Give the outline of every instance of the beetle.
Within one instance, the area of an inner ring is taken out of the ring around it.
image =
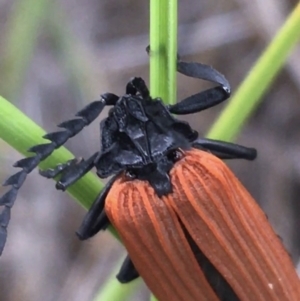
[[[139,77],[132,78],[126,87],[125,95],[120,97],[111,93],[102,94],[100,99],[91,103],[76,114],[76,118],[64,122],[58,125],[63,131],[49,133],[44,136],[50,143],[35,145],[28,150],[36,155],[18,161],[14,164],[20,171],[7,179],[3,185],[12,185],[10,190],[0,198],[0,204],[4,207],[0,216],[0,255],[5,245],[11,208],[26,177],[40,162],[97,118],[105,106],[112,106],[107,117],[101,121],[101,150],[86,160],[74,159],[48,170],[40,171],[41,175],[48,178],[60,177],[56,184],[56,189],[65,190],[95,166],[99,178],[112,177],[96,199],[86,215],[77,233],[80,240],[85,240],[106,229],[110,223],[116,228],[129,254],[125,259],[117,277],[120,282],[127,283],[141,276],[155,296],[161,301],[193,300],[202,301],[295,301],[300,300],[300,290],[299,281],[292,263],[280,240],[270,226],[265,215],[247,191],[224,163],[222,159],[255,159],[257,150],[236,144],[203,138],[186,122],[179,120],[172,115],[183,115],[199,112],[221,103],[230,96],[230,85],[224,76],[211,67],[203,64],[182,62],[179,58],[176,70],[185,75],[213,82],[218,85],[191,96],[173,105],[164,105],[161,99],[151,97],[145,82]]]

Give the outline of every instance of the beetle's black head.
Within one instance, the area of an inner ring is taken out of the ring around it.
[[[180,157],[178,149],[186,149],[190,147],[190,143],[198,137],[198,133],[190,128],[188,123],[175,119],[170,113],[167,107],[162,103],[160,99],[143,98],[142,96],[129,94],[119,98],[116,104],[110,111],[108,117],[101,122],[102,142],[102,147],[101,152],[95,163],[98,174],[102,179],[124,170],[129,177],[149,181],[156,191],[159,196],[169,193],[171,190],[171,184],[169,178],[169,172],[173,165]]]

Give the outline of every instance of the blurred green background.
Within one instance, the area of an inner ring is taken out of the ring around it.
[[[56,131],[55,125],[64,120],[72,118],[77,111],[104,92],[123,94],[126,83],[133,76],[141,76],[148,82],[148,59],[144,49],[148,45],[149,19],[149,3],[145,1],[116,0],[88,1],[62,0],[0,0],[0,93],[48,131]],[[53,181],[42,179],[35,170],[28,178],[20,193],[13,209],[6,248],[0,260],[0,301],[32,300],[57,301],[69,300],[90,301],[125,254],[123,247],[106,232],[87,242],[79,242],[74,234],[85,213],[68,195],[55,190]],[[230,162],[231,167],[263,208],[277,232],[282,238],[296,265],[299,259],[300,249],[299,229],[300,197],[300,46],[293,51],[286,66],[265,97],[263,103],[251,118],[237,139],[239,143],[258,148],[259,158],[253,163],[238,161]],[[180,0],[179,5],[179,52],[185,60],[192,60],[210,64],[226,75],[234,91],[298,1],[294,0],[266,0],[262,1],[230,0]],[[97,122],[67,143],[67,147],[77,156],[87,157],[99,149],[99,122]],[[0,182],[17,171],[11,165],[22,157],[4,142],[0,140]],[[205,112],[185,117],[203,135],[207,131],[222,109],[222,105]],[[178,100],[205,88],[208,84],[178,75]],[[148,301],[149,291],[142,284],[136,295],[131,300]],[[0,195],[6,190],[0,187]]]

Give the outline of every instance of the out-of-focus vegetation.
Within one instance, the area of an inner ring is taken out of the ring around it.
[[[149,18],[148,3],[140,1],[97,1],[81,2],[69,0],[56,1],[42,0],[5,0],[0,2],[0,71],[0,94],[9,99],[34,120],[48,130],[53,132],[56,124],[71,117],[87,103],[97,98],[99,94],[108,91],[121,95],[129,78],[133,76],[142,76],[148,83],[148,58],[144,50],[148,44]],[[53,182],[43,179],[34,172],[28,179],[20,193],[13,210],[7,245],[0,262],[0,301],[31,300],[91,300],[124,254],[123,247],[107,233],[103,233],[91,241],[83,243],[79,242],[74,234],[85,212],[65,194],[56,191]],[[300,251],[299,238],[300,148],[300,49],[299,46],[291,56],[288,63],[239,137],[237,142],[258,148],[259,158],[253,163],[237,161],[229,164],[266,211],[273,226],[283,239],[296,265]],[[218,1],[200,0],[186,0],[179,3],[179,52],[186,59],[204,62],[212,65],[226,75],[234,90],[298,1],[278,0],[252,1],[240,0]],[[76,156],[87,156],[94,153],[99,147],[99,125],[96,123],[66,144]],[[22,157],[0,140],[0,181],[16,171],[10,165]],[[205,133],[222,108],[223,105],[205,112],[187,118],[199,132]],[[205,88],[205,83],[178,76],[178,100]],[[148,289],[141,285],[141,289],[132,300],[147,300]],[[1,187],[0,194],[5,191]]]

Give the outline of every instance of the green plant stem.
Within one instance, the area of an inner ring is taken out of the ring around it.
[[[262,100],[262,96],[266,91],[274,78],[278,73],[284,64],[290,52],[300,39],[300,2],[291,14],[274,39],[257,62],[249,73],[247,77],[240,86],[237,91],[210,130],[207,136],[214,139],[220,139],[228,141],[233,140],[251,114]]]
[[[177,0],[167,0],[163,1],[157,0],[150,0],[150,81],[150,93],[153,98],[159,97],[163,100],[165,104],[172,104],[176,102],[177,90],[176,91],[177,84],[176,80],[177,64],[177,15]],[[151,296],[151,301],[159,301],[153,296]]]
[[[14,106],[2,97],[0,95],[0,137],[15,149],[27,157],[35,154],[31,153],[28,153],[27,150],[34,145],[45,143],[49,143],[49,141],[42,138],[45,133],[43,129],[36,125],[33,121]],[[68,193],[76,199],[84,208],[88,209],[102,188],[103,186],[97,177],[93,173],[89,173],[67,189]],[[74,157],[66,148],[62,147],[55,151],[54,151],[52,155],[44,161],[43,161],[38,165],[43,169],[52,167],[59,163],[69,160]],[[116,231],[110,228],[110,229],[116,237]]]
[[[176,70],[177,48],[177,0],[167,0],[163,1],[157,0],[151,0],[150,3],[150,79],[150,89],[152,97],[160,97],[165,103],[170,104],[174,103],[176,100]]]
[[[153,98],[159,97],[163,100],[165,104],[173,104],[176,102],[177,90],[176,91],[177,84],[176,80],[177,64],[177,15],[177,6],[178,8],[177,0],[167,0],[163,1],[157,0],[150,0],[150,81],[150,93]],[[159,301],[153,296],[151,296],[151,301]]]
[[[110,300],[121,301],[129,300],[130,296],[133,295],[141,283],[141,279],[135,280],[127,284],[123,284],[118,281],[115,276],[117,274],[115,274],[110,277],[108,282],[102,287],[101,287],[99,292],[95,298],[94,297],[94,301]],[[112,296],[115,299],[111,299]]]

